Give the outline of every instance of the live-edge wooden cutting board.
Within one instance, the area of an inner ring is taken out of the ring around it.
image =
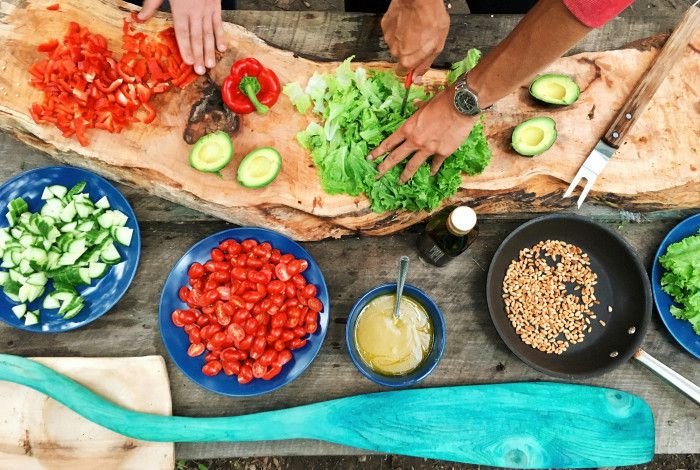
[[[27,470],[128,470],[136,469],[153,470],[172,470],[174,466],[174,444],[140,441],[117,434],[87,420],[50,398],[29,388],[6,382],[0,382],[0,469]],[[108,358],[34,358],[39,362],[73,379],[109,400],[130,409],[154,414],[171,415],[172,409],[168,377],[163,359],[159,356]]]
[[[295,143],[295,134],[311,121],[312,116],[299,116],[284,95],[266,116],[246,115],[241,120],[242,127],[235,136],[235,161],[224,170],[224,179],[192,170],[188,164],[189,147],[181,137],[191,105],[200,98],[203,79],[183,91],[174,91],[157,97],[158,118],[150,125],[135,124],[119,135],[98,131],[90,132],[91,145],[84,149],[73,139],[64,139],[56,128],[35,124],[27,113],[31,103],[40,99],[40,92],[27,86],[29,66],[42,57],[35,46],[49,38],[62,38],[69,21],[77,21],[106,36],[112,49],[119,52],[122,20],[133,6],[113,0],[61,0],[60,11],[47,11],[45,7],[56,0],[10,0],[0,4],[0,128],[67,163],[87,168],[117,180],[139,186],[154,194],[239,224],[266,226],[303,240],[358,234],[389,235],[428,216],[425,212],[372,213],[366,197],[330,196],[323,192],[309,155]],[[548,71],[571,74],[581,86],[582,96],[572,107],[554,108],[535,105],[528,96],[527,85],[500,101],[486,119],[486,132],[495,156],[483,175],[463,178],[462,188],[450,202],[468,202],[482,214],[518,211],[550,211],[572,206],[573,200],[561,200],[561,194],[632,89],[658,52],[660,41],[647,41],[623,50],[584,53],[560,59]],[[628,139],[596,182],[588,203],[601,202],[631,210],[697,207],[700,201],[700,30],[680,61],[671,71]],[[254,56],[276,72],[283,84],[297,80],[303,85],[314,72],[332,71],[338,63],[317,63],[268,45],[237,25],[225,24],[230,49],[210,75],[219,84],[235,59]],[[235,171],[241,158],[254,147],[274,145],[283,155],[283,170],[275,182],[263,190],[244,189],[235,182]],[[560,136],[552,149],[533,159],[518,157],[509,146],[513,126],[538,114],[554,117]],[[153,34],[169,25],[170,18],[164,14],[139,27]],[[431,71],[426,79],[434,84],[444,82],[444,72]],[[389,63],[368,63],[366,67],[389,68]]]

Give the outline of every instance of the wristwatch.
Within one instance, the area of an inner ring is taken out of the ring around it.
[[[484,108],[480,108],[478,96],[475,91],[470,88],[468,84],[468,72],[459,77],[455,84],[454,105],[457,111],[466,116],[473,116],[478,114],[491,108],[491,106]]]

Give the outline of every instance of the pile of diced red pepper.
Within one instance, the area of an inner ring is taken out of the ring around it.
[[[48,57],[32,65],[29,70],[31,74],[30,85],[44,91],[43,102],[33,103],[30,109],[31,117],[39,124],[51,123],[60,129],[66,138],[75,135],[82,147],[90,144],[86,135],[86,129],[95,128],[119,134],[130,122],[152,123],[156,116],[156,110],[149,102],[154,95],[165,92],[174,86],[184,88],[197,78],[191,65],[184,64],[179,52],[173,28],[169,28],[159,33],[157,39],[134,30],[136,15],[132,14],[131,19],[124,19],[122,48],[124,52],[119,60],[115,60],[104,36],[90,32],[87,28],[71,21],[68,31],[62,42],[53,39],[39,45],[37,51],[46,53]]]

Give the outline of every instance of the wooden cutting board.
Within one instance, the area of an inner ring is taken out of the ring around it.
[[[157,98],[158,118],[150,125],[137,124],[118,136],[99,131],[90,132],[91,146],[82,149],[75,140],[64,139],[56,128],[36,125],[28,115],[28,108],[41,94],[27,85],[29,66],[42,57],[34,48],[46,39],[62,37],[70,19],[106,36],[113,50],[119,51],[122,20],[132,6],[110,0],[62,0],[59,13],[44,8],[56,0],[14,0],[2,2],[0,41],[0,128],[68,164],[85,167],[117,180],[138,186],[152,193],[236,223],[271,227],[298,239],[311,240],[357,234],[387,235],[426,218],[427,212],[372,213],[366,197],[328,196],[321,188],[309,155],[295,143],[294,135],[313,118],[296,114],[287,98],[283,96],[267,116],[245,115],[235,138],[235,161],[225,169],[223,179],[190,169],[187,158],[189,147],[181,138],[191,106],[201,97],[204,78],[184,91],[170,92]],[[572,107],[547,108],[536,105],[528,97],[526,85],[499,102],[487,119],[487,134],[495,156],[483,175],[463,178],[463,185],[451,202],[468,202],[482,214],[521,211],[550,211],[572,206],[574,200],[560,200],[564,189],[658,51],[660,40],[642,42],[624,50],[584,53],[558,60],[548,71],[573,75],[581,87],[582,96]],[[589,199],[632,210],[647,210],[693,207],[700,203],[700,101],[700,30],[681,60],[672,70],[629,138],[599,178]],[[230,50],[210,75],[219,84],[235,59],[253,56],[277,72],[282,83],[298,81],[304,84],[313,73],[333,70],[337,64],[312,62],[268,45],[240,26],[225,24]],[[284,157],[283,169],[275,183],[262,190],[243,189],[235,181],[235,170],[240,159],[254,147],[274,145]],[[551,150],[533,159],[519,157],[508,146],[514,125],[539,114],[555,118],[560,138]],[[162,15],[141,27],[152,34],[169,25],[170,17]],[[434,85],[444,82],[444,72],[431,70],[426,79]],[[366,67],[389,68],[389,63],[368,63]]]
[[[50,398],[29,388],[6,382],[0,382],[0,468],[32,470],[157,469],[170,470],[174,469],[174,444],[139,441],[117,434],[87,420]],[[125,358],[34,358],[39,362],[71,378],[107,399],[129,409],[156,414],[171,415],[172,409],[168,377],[163,359],[159,356]]]

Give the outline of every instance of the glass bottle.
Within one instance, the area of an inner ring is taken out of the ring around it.
[[[465,251],[476,239],[478,234],[477,217],[473,209],[467,206],[452,206],[443,210],[433,217],[427,224],[424,231],[417,240],[417,249],[420,257],[427,262],[436,266],[441,267],[445,265]]]

